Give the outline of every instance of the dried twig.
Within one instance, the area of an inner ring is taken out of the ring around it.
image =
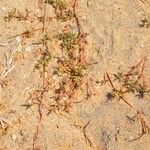
[[[93,144],[87,135],[86,130],[87,127],[91,121],[90,119],[83,127],[79,125],[74,124],[74,126],[82,131],[86,142],[87,143],[88,143],[92,148]]]
[[[111,79],[110,78],[109,74],[106,72],[107,77],[110,84],[113,90],[114,94],[112,94],[114,99],[115,95],[116,96],[120,97],[118,98],[122,100],[131,107],[133,108],[133,107],[130,103],[125,100],[123,96],[126,92],[127,91],[122,91],[122,89],[118,90],[115,88],[113,84]],[[112,96],[111,97],[112,99]]]
[[[0,117],[0,123],[2,128],[4,128],[4,124],[7,124],[12,127],[12,125],[11,121],[10,121],[7,119],[3,117]]]
[[[141,111],[137,111],[137,116],[139,121],[140,121],[142,129],[142,134],[148,134],[146,133],[150,134],[150,125],[148,123],[147,119],[145,117],[144,113]]]

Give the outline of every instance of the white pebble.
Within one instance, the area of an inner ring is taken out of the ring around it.
[[[97,89],[99,89],[99,86],[94,87]]]
[[[64,101],[68,100],[68,96],[66,96],[64,97],[63,98]]]
[[[17,137],[14,133],[12,136],[12,138],[15,142],[17,138]]]
[[[32,101],[30,100],[27,102],[30,104],[32,104]]]
[[[85,15],[84,17],[83,15],[82,20],[86,20],[87,19]]]
[[[0,8],[4,11],[6,11],[6,7],[4,7]]]
[[[55,75],[53,75],[53,80],[56,80],[57,76]]]
[[[21,42],[22,41],[22,37],[21,36],[17,36],[16,39],[17,42]]]
[[[27,52],[31,52],[32,50],[32,48],[30,44],[29,46],[25,47],[25,49]]]
[[[26,87],[26,90],[29,90],[29,87]]]
[[[140,47],[143,48],[146,46],[143,44],[141,44]]]
[[[38,9],[35,10],[37,11],[35,12],[40,13],[40,10]]]

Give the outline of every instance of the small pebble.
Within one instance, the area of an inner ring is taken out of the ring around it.
[[[30,45],[26,47],[25,46],[25,50],[28,52],[31,52],[32,51],[32,47]]]
[[[5,8],[7,7],[5,7],[0,8],[4,11],[8,10]]]
[[[99,86],[94,87],[97,89],[99,89]]]
[[[64,101],[68,100],[68,97],[66,96],[64,97],[63,98]]]
[[[12,136],[13,141],[16,141],[17,137],[14,133]]]
[[[39,13],[40,13],[40,9],[36,9],[36,12]]]
[[[86,20],[87,19],[85,15],[84,17],[83,15],[82,20]]]
[[[146,46],[143,44],[141,44],[140,47],[143,48]]]
[[[130,135],[129,140],[133,140],[133,136],[131,136]]]
[[[16,39],[16,40],[18,43],[22,41],[22,37],[21,36],[17,36]]]
[[[32,101],[30,100],[27,102],[30,104],[32,104]]]
[[[56,80],[57,76],[55,75],[53,75],[53,80]]]
[[[26,90],[29,90],[29,87],[26,87]]]

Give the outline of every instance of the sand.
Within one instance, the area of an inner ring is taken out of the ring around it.
[[[132,66],[138,64],[141,60],[145,60],[144,67],[144,76],[145,86],[150,87],[150,7],[150,0],[78,0],[76,8],[76,13],[83,31],[86,35],[87,44],[85,52],[90,64],[86,74],[85,83],[89,83],[90,91],[89,99],[86,95],[87,88],[84,85],[78,90],[73,99],[69,99],[66,97],[61,97],[62,102],[69,101],[70,106],[68,111],[59,110],[55,110],[49,113],[46,107],[50,108],[53,103],[54,90],[58,87],[60,78],[52,73],[57,64],[56,57],[62,56],[59,41],[55,40],[54,36],[59,33],[66,25],[70,25],[76,33],[77,28],[75,21],[69,21],[63,22],[56,19],[56,15],[54,9],[51,5],[43,3],[37,0],[1,0],[0,3],[0,93],[0,150],[97,150],[150,150],[150,135],[147,133],[140,137],[142,130],[141,122],[137,118],[137,111],[143,112],[147,125],[150,123],[150,99],[149,94],[140,99],[134,94],[130,93],[125,94],[125,100],[129,102],[134,108],[131,107],[122,100],[115,99],[108,100],[106,96],[112,89],[109,81],[103,85],[100,83],[107,71],[111,79],[118,72],[128,72]],[[44,73],[44,78],[50,83],[48,89],[44,94],[42,98],[43,107],[42,108],[42,118],[40,122],[39,107],[37,97],[38,90],[42,90],[43,82],[41,78],[42,73],[34,68],[40,58],[43,45],[38,43],[42,38],[43,31],[42,30],[43,24],[40,20],[44,14],[44,7],[46,7],[46,32],[49,36],[48,43],[49,50],[53,57],[47,67],[48,71]],[[10,21],[8,14],[14,10],[16,9],[15,15],[21,12],[22,18],[13,17]],[[24,36],[24,33],[29,30],[34,32],[30,35]],[[24,106],[32,104],[28,109]]]

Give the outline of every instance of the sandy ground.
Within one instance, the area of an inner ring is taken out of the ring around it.
[[[43,107],[43,116],[39,126],[39,120],[38,103],[28,109],[22,106],[33,101],[32,94],[40,88],[41,82],[41,77],[38,70],[33,70],[40,56],[39,48],[41,45],[32,44],[38,42],[41,38],[41,29],[43,25],[37,18],[43,16],[43,11],[39,7],[38,0],[1,0],[0,5],[0,94],[0,150],[30,150],[34,149],[38,150],[150,150],[150,136],[146,133],[140,138],[134,141],[142,132],[140,123],[137,119],[133,119],[137,109],[144,113],[148,125],[150,121],[150,98],[147,94],[143,99],[139,99],[131,94],[127,94],[126,98],[136,109],[133,109],[121,100],[114,99],[108,102],[106,95],[111,89],[110,84],[102,85],[96,81],[101,81],[105,72],[109,72],[110,76],[115,73],[120,72],[127,72],[131,67],[139,62],[146,56],[146,63],[144,72],[146,81],[148,87],[150,84],[150,10],[150,0],[78,0],[77,11],[77,15],[83,30],[87,35],[88,44],[86,53],[91,63],[98,62],[94,65],[89,67],[88,74],[94,94],[87,100],[83,94],[77,94],[74,103],[72,103],[68,113],[66,112],[53,111],[47,116],[48,110]],[[46,32],[52,37],[61,29],[70,22],[65,23],[55,19],[55,13],[53,7],[46,3],[47,11]],[[53,69],[57,60],[53,59],[48,66],[50,87],[43,97],[44,104],[48,107],[51,103],[54,90],[58,83],[54,81]],[[24,16],[28,13],[27,19],[23,19],[13,18],[8,21],[8,14],[15,8]],[[60,46],[51,38],[49,46],[51,53],[56,56],[61,54],[57,50]],[[28,30],[36,30],[30,38],[24,38],[21,34]],[[39,127],[39,132],[33,149],[34,140],[37,132],[37,127]],[[70,23],[70,26],[75,26],[75,23]],[[84,87],[80,92],[85,93]]]

